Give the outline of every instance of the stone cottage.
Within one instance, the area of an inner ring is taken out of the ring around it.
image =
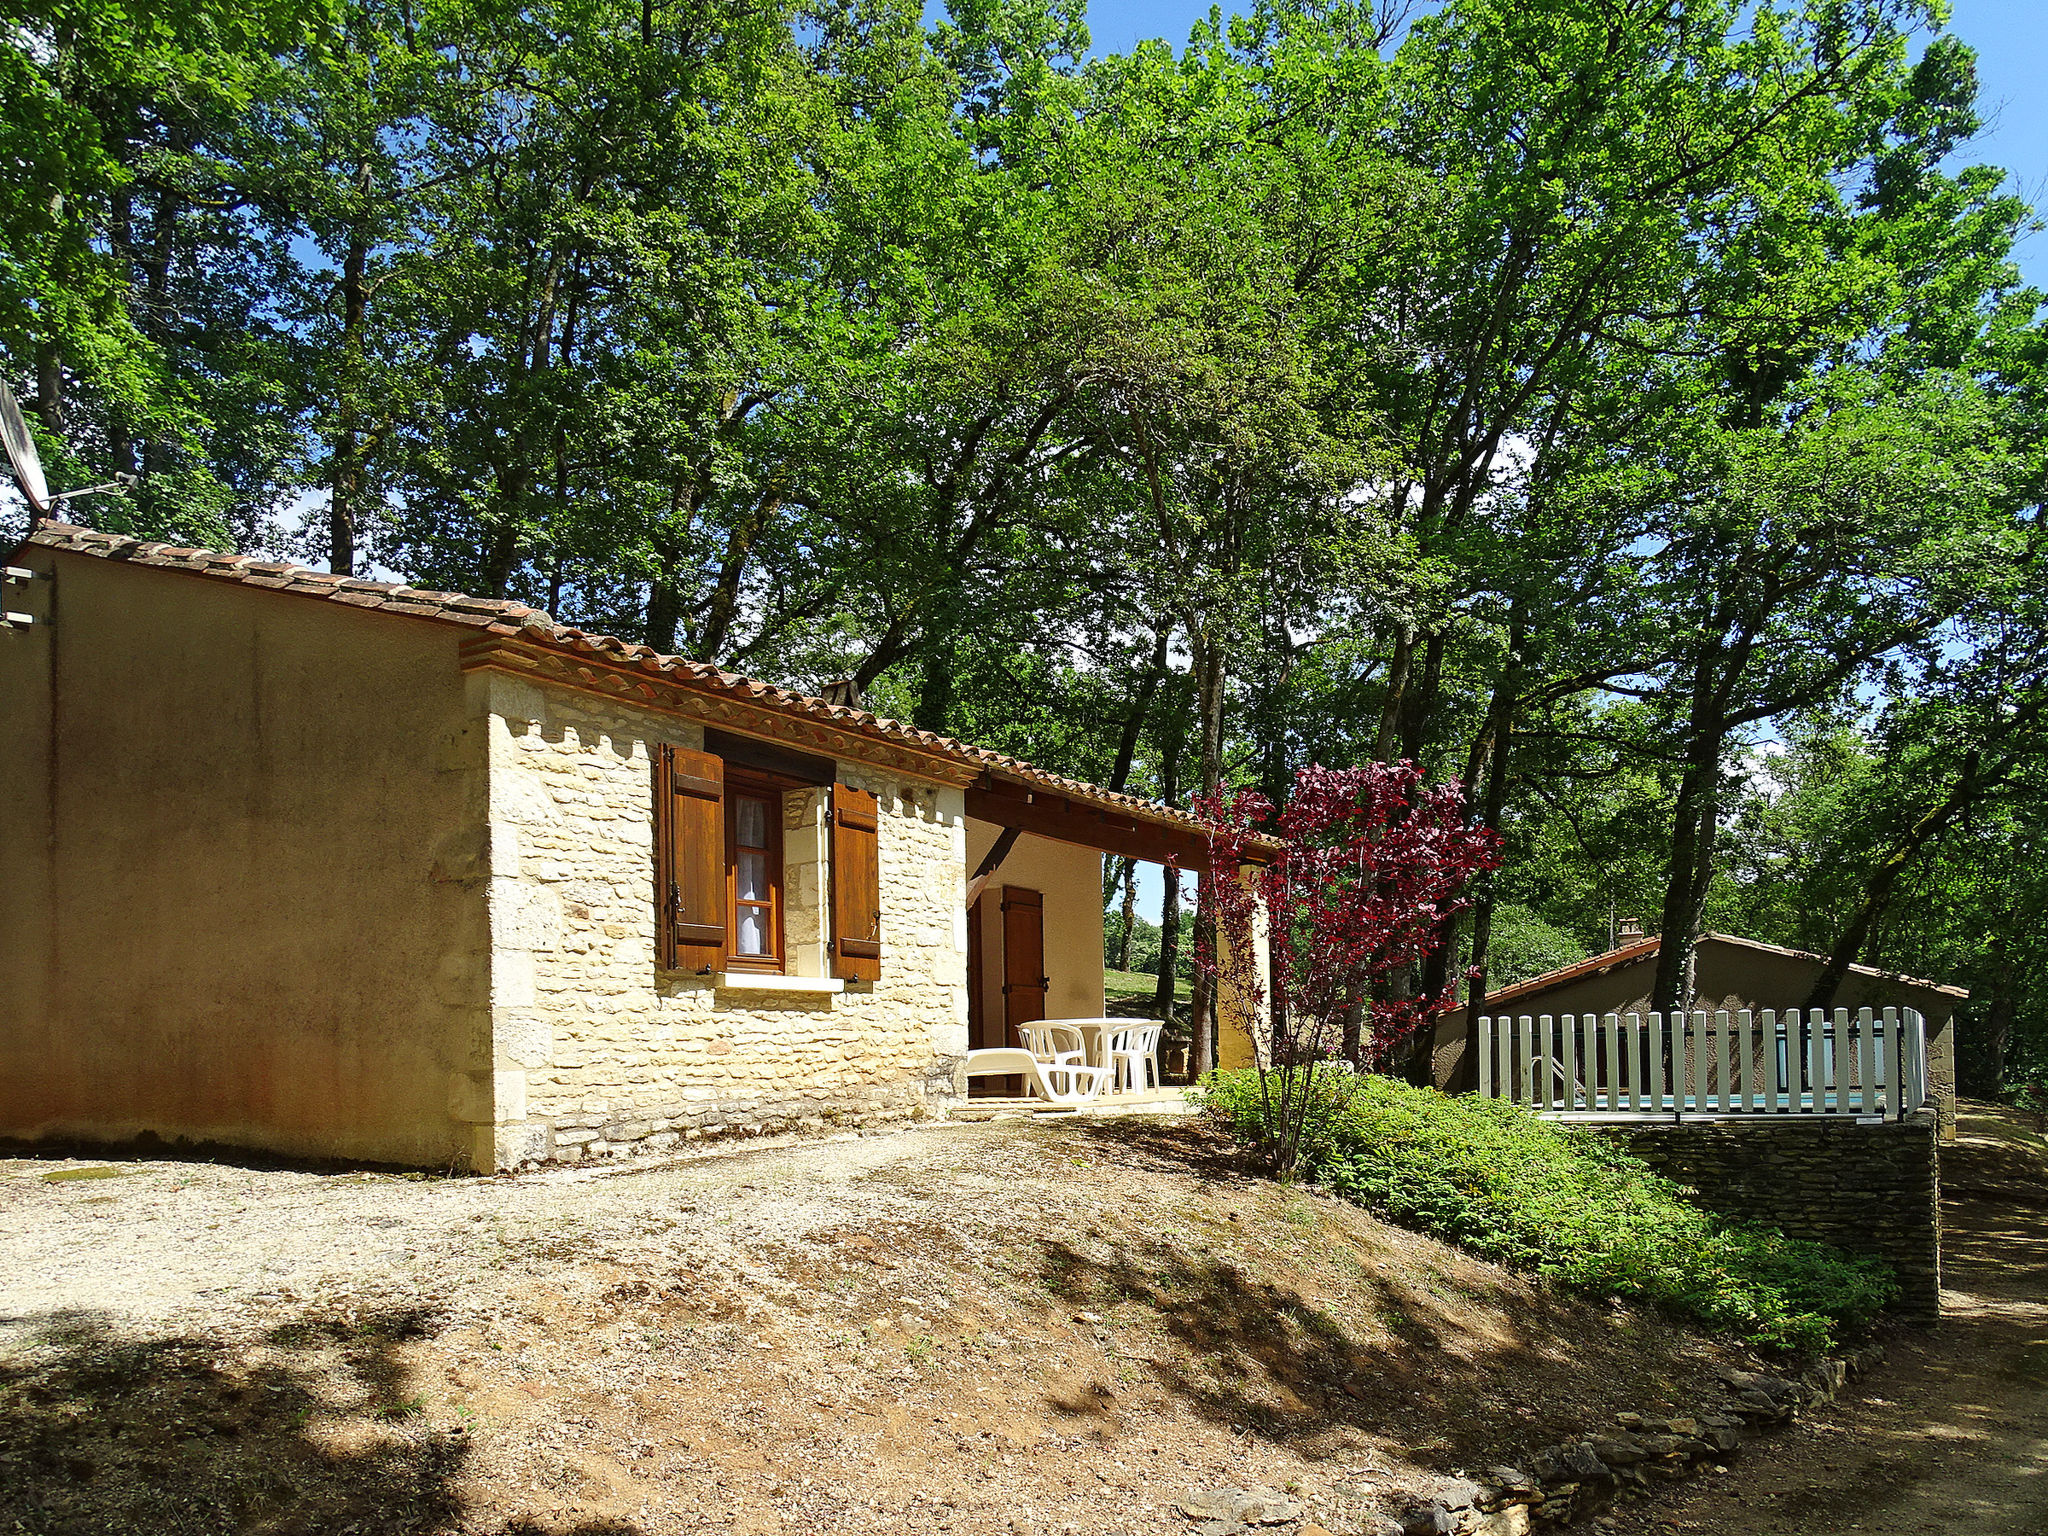
[[[946,1112],[961,1055],[1030,1019],[1102,1014],[1101,861],[1104,851],[1198,867],[1207,843],[1189,816],[864,712],[559,624],[535,609],[45,524],[9,556],[0,673],[0,1137],[15,1141],[180,1142],[484,1172],[672,1145],[716,1132],[875,1123]]]

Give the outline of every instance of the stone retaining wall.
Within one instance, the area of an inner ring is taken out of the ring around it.
[[[1536,1526],[1573,1526],[1606,1513],[1620,1496],[1642,1498],[1660,1484],[1682,1481],[1709,1467],[1720,1473],[1749,1438],[1794,1421],[1803,1410],[1833,1400],[1848,1384],[1883,1361],[1883,1349],[1873,1344],[1840,1357],[1818,1359],[1795,1379],[1728,1369],[1720,1374],[1728,1398],[1685,1416],[1648,1416],[1631,1412],[1617,1414],[1615,1427],[1539,1449],[1520,1459],[1522,1464],[1491,1466],[1480,1480],[1458,1479],[1439,1489],[1431,1499],[1413,1499],[1398,1526],[1399,1536],[1527,1536]]]
[[[1940,1229],[1938,1117],[1931,1107],[1901,1121],[1862,1125],[1851,1119],[1768,1116],[1731,1120],[1600,1125],[1594,1128],[1619,1138],[1662,1173],[1696,1189],[1702,1202],[1726,1216],[1775,1226],[1790,1236],[1824,1242],[1846,1251],[1876,1255],[1896,1266],[1903,1292],[1899,1312],[1930,1321],[1940,1314]]]

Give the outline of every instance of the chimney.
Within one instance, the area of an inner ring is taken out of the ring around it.
[[[1617,935],[1617,947],[1638,942],[1643,939],[1644,935],[1639,920],[1632,917],[1620,920]]]
[[[865,711],[869,708],[856,682],[850,678],[841,678],[826,684],[821,692],[821,697],[830,704]]]

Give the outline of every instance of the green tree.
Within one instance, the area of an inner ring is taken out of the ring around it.
[[[102,480],[119,471],[140,477],[128,504],[102,503],[94,515],[113,526],[219,544],[253,537],[282,496],[292,446],[289,416],[276,408],[278,250],[261,217],[260,194],[241,164],[248,117],[281,89],[280,57],[313,47],[327,34],[332,12],[322,0],[261,0],[253,6],[30,3],[0,8],[0,155],[11,168],[0,193],[0,357],[12,375],[32,385],[23,392],[57,483]]]

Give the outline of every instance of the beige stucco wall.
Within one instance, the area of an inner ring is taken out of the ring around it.
[[[1020,835],[989,879],[979,908],[982,922],[984,1006],[997,1026],[1004,1020],[1001,891],[1006,884],[1039,891],[1043,898],[1044,962],[1048,986],[1045,1007],[1048,1018],[1102,1018],[1104,999],[1102,856],[1099,851],[1027,833]],[[966,825],[964,873],[971,873],[993,845],[1002,828],[970,817]]]
[[[932,1092],[949,1092],[953,1060],[966,1050],[963,794],[957,789],[842,762],[838,778],[878,795],[883,939],[882,978],[872,986],[802,993],[723,987],[655,969],[651,835],[651,743],[702,747],[701,729],[674,716],[488,670],[470,678],[470,704],[487,737],[490,762],[495,1158],[499,1167],[664,1147],[708,1133],[879,1121],[927,1112]],[[827,871],[804,853],[821,823],[823,791],[786,801],[789,857],[806,866],[788,886],[800,913],[788,927],[793,942],[816,936],[800,908],[823,900]]]
[[[119,1141],[145,1134],[311,1155],[442,1166],[465,1164],[475,1143],[459,1087],[488,1063],[482,742],[468,721],[456,655],[461,632],[430,623],[39,548],[15,562],[57,574],[25,599],[55,624],[0,634],[0,1136]]]
[[[1271,1032],[1268,1007],[1272,994],[1271,955],[1269,944],[1269,916],[1260,898],[1253,919],[1254,962],[1257,996],[1246,995],[1239,986],[1219,978],[1216,1001],[1217,1020],[1216,1039],[1217,1066],[1224,1071],[1257,1066],[1262,1059],[1270,1060]],[[1227,934],[1218,933],[1221,978],[1234,974]],[[1240,869],[1239,878],[1256,889],[1256,873]]]

